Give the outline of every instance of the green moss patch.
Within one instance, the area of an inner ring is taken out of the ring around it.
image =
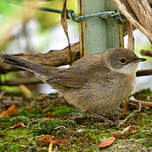
[[[111,136],[114,131],[118,133],[130,125],[130,130],[137,130],[136,134],[121,137],[111,146],[102,150],[108,152],[123,151],[123,152],[127,150],[132,151],[137,151],[140,149],[147,150],[151,149],[152,145],[152,110],[148,108],[143,109],[142,111],[134,116],[124,124],[121,128],[113,127],[104,124],[100,121],[89,115],[80,114],[79,110],[75,109],[64,104],[58,104],[55,105],[50,109],[44,112],[42,111],[49,106],[44,104],[41,106],[32,106],[21,107],[18,114],[2,117],[0,117],[0,152],[48,152],[48,144],[46,143],[39,142],[39,140],[43,135],[47,134],[51,135],[52,139],[63,139],[68,141],[64,144],[62,143],[53,145],[53,150],[60,152],[86,152],[99,151],[98,144],[105,139]],[[44,113],[45,114],[49,112],[55,115],[65,115],[65,117],[43,118]],[[20,128],[8,129],[12,126],[20,122],[25,124],[24,128],[18,127]],[[151,95],[148,89],[148,94],[146,90],[146,97],[142,91],[144,99],[147,100],[147,96]],[[131,113],[132,111],[127,112]],[[124,118],[127,116],[123,116]],[[134,143],[134,145],[131,144]]]

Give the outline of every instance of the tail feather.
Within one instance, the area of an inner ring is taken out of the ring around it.
[[[16,66],[25,70],[35,73],[40,75],[40,77],[43,76],[43,77],[45,76],[47,78],[53,78],[55,75],[59,70],[56,68],[50,67],[48,70],[48,67],[35,63],[31,61],[20,58],[15,56],[9,55],[3,55],[2,58],[4,63],[5,63]]]

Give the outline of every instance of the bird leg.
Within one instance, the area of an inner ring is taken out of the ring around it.
[[[95,112],[88,112],[99,119],[104,121],[109,124],[113,126],[116,126],[120,123],[118,122],[117,122],[110,120],[107,118],[103,116],[102,115]]]

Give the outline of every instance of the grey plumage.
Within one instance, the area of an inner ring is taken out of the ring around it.
[[[71,104],[78,108],[79,108],[83,111],[91,111],[101,113],[105,113],[109,111],[116,110],[115,107],[119,105],[123,100],[127,98],[132,91],[135,83],[137,66],[139,61],[143,61],[136,56],[133,52],[127,49],[110,49],[104,53],[95,54],[95,55],[86,56],[76,61],[72,66],[67,69],[61,69],[53,67],[48,67],[26,60],[13,56],[7,55],[3,55],[2,57],[5,63],[11,64],[32,72],[39,74],[40,79],[53,87],[58,90],[63,94],[65,99]]]

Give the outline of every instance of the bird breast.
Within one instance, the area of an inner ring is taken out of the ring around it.
[[[109,74],[114,76],[112,78],[111,76],[103,81],[103,78],[95,80],[91,82],[87,82],[82,89],[71,89],[64,93],[65,96],[64,96],[67,101],[71,104],[80,109],[83,111],[92,111],[101,113],[112,109],[112,107],[119,105],[120,105],[120,103],[129,96],[133,89],[135,82],[135,74],[133,75],[129,75],[119,74],[113,73],[115,74]]]

